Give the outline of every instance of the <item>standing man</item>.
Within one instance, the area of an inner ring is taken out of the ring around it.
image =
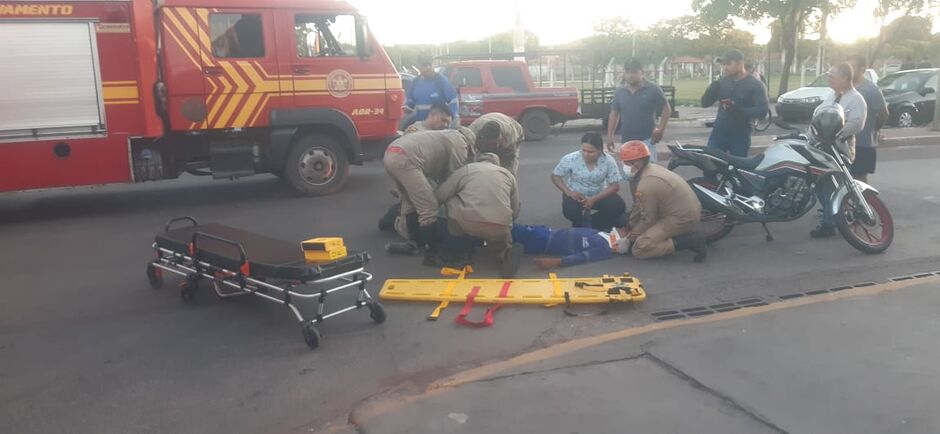
[[[856,156],[851,168],[851,173],[854,178],[867,183],[867,175],[875,172],[877,156],[876,151],[879,132],[888,118],[889,114],[885,99],[879,87],[864,77],[864,73],[868,65],[866,57],[862,55],[854,55],[848,58],[848,63],[852,66],[854,73],[853,86],[862,96],[867,106],[867,114],[863,129],[855,136]]]
[[[854,88],[853,81],[855,74],[852,67],[849,63],[841,63],[832,67],[828,74],[829,85],[835,91],[821,103],[817,110],[825,109],[839,104],[844,112],[845,120],[843,128],[837,135],[838,139],[845,142],[849,150],[849,162],[855,162],[856,150],[855,136],[863,130],[866,120],[868,109],[864,97]],[[827,210],[828,199],[834,188],[833,183],[825,183],[817,192],[822,209],[822,218],[820,224],[810,232],[811,238],[826,238],[835,235],[835,225]]]
[[[449,107],[453,121],[457,121],[454,126],[459,125],[458,100],[456,91],[447,78],[442,74],[436,72],[432,65],[432,60],[429,55],[423,54],[418,57],[417,62],[420,73],[414,80],[406,98],[406,102],[403,108],[406,113],[415,113],[415,121],[424,121],[427,117],[433,104],[439,102]]]
[[[484,114],[472,122],[468,127],[476,134],[476,152],[489,152],[498,155],[500,160],[500,166],[507,169],[515,176],[518,170],[520,145],[524,138],[524,129],[516,120],[502,113],[493,112]]]
[[[712,147],[739,157],[747,157],[751,142],[752,119],[762,119],[767,115],[769,108],[766,88],[762,82],[746,71],[743,52],[733,49],[717,60],[723,65],[723,77],[709,86],[701,100],[702,106],[708,108],[717,102],[720,104],[715,122],[707,146]]]
[[[511,233],[513,222],[518,216],[520,211],[520,203],[517,185],[514,175],[500,165],[499,157],[495,154],[487,152],[478,155],[475,162],[458,169],[435,191],[438,202],[446,204],[449,236],[442,245],[442,258],[445,264],[466,265],[470,251],[475,243],[467,241],[467,236],[485,241],[488,249],[502,263],[501,278],[510,278],[514,277],[519,265],[522,249],[513,245]]]
[[[695,253],[694,262],[701,262],[706,259],[707,251],[704,235],[694,232],[700,220],[701,214],[700,202],[686,181],[679,175],[661,166],[650,163],[649,152],[644,143],[637,141],[632,141],[623,145],[620,154],[621,160],[630,167],[634,175],[630,181],[630,188],[634,198],[633,206],[629,215],[627,240],[632,243],[631,250],[632,255],[639,259],[662,257],[680,250],[690,250]]]
[[[432,104],[426,119],[422,121],[417,121],[413,123],[405,129],[404,134],[408,134],[419,131],[435,131],[447,129],[451,126],[453,118],[450,107],[441,102],[436,102]]]
[[[401,137],[390,144],[384,155],[384,167],[395,182],[400,193],[401,205],[399,216],[395,223],[395,228],[404,238],[414,240],[418,247],[425,249],[429,256],[435,256],[438,239],[435,227],[440,206],[430,182],[441,183],[451,174],[471,160],[475,138],[472,132],[468,129],[462,127],[457,130],[429,131],[420,131]]]
[[[657,154],[655,148],[655,144],[662,140],[663,135],[671,114],[671,108],[659,86],[645,80],[643,66],[641,62],[636,59],[631,59],[625,63],[625,86],[618,88],[615,92],[608,121],[607,142],[608,151],[615,152],[614,145],[614,135],[619,126],[621,133],[621,143],[633,140],[643,141],[649,148],[652,161],[657,161]],[[659,118],[658,126],[655,119],[658,114]]]

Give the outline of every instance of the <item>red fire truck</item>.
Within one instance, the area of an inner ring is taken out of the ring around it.
[[[370,33],[366,21],[350,4],[334,0],[140,0],[0,1],[0,144],[0,191],[173,179],[184,173],[230,179],[261,173],[275,173],[305,195],[336,193],[343,186],[351,164],[361,164],[366,146],[395,138],[403,100],[400,78],[381,46]]]

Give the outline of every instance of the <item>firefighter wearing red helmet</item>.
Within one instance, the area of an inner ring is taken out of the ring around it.
[[[690,250],[694,252],[696,262],[703,262],[707,253],[704,237],[695,231],[700,219],[701,205],[694,193],[683,178],[661,166],[650,163],[650,153],[646,145],[640,141],[629,141],[623,145],[620,151],[620,158],[631,171],[630,189],[634,199],[628,222],[629,231],[627,237],[632,243],[631,252],[634,257],[642,259],[666,256],[680,250]]]

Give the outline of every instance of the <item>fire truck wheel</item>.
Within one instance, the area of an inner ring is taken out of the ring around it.
[[[302,194],[310,196],[326,195],[338,192],[343,186],[347,178],[349,167],[345,150],[333,137],[320,133],[310,133],[301,137],[292,145],[287,157],[284,168],[284,174],[294,189]]]
[[[551,126],[551,121],[548,113],[542,110],[533,110],[525,113],[521,118],[521,124],[524,128],[525,138],[526,141],[537,141],[544,140],[549,134]]]

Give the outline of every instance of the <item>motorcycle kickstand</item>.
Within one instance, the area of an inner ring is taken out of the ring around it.
[[[774,241],[774,238],[767,226],[766,223],[762,223],[762,226],[766,234],[766,238],[765,238],[767,242],[771,242]]]

